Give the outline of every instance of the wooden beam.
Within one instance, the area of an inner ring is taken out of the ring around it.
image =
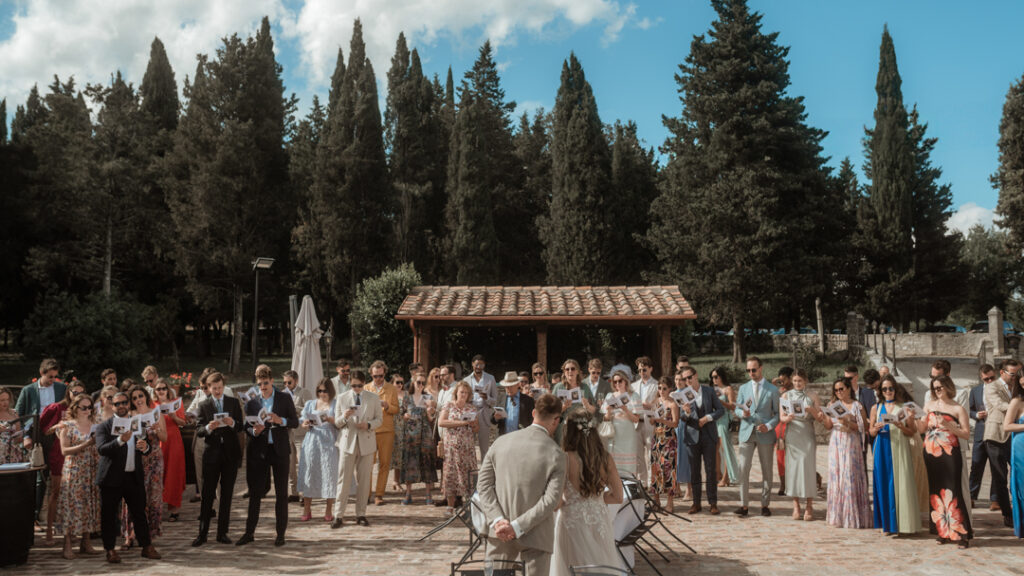
[[[662,325],[655,328],[657,332],[657,344],[661,358],[661,375],[666,376],[671,375],[673,367],[673,362],[671,346],[671,326]]]
[[[547,362],[547,347],[548,325],[536,325],[537,349],[537,358],[536,362],[540,363],[546,371],[550,372]]]
[[[413,346],[413,362],[420,362],[419,356],[420,350],[420,331],[418,327],[414,321],[410,319],[409,323],[412,330],[414,339]]]

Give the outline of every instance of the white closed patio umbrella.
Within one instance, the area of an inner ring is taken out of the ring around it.
[[[319,344],[322,334],[311,296],[305,295],[303,299],[294,330],[295,335],[291,369],[298,373],[299,377],[298,387],[308,390],[313,390],[323,377],[323,367]]]

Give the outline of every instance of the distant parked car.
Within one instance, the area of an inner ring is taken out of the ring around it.
[[[987,333],[989,329],[988,320],[983,320],[973,323],[969,331],[970,333]],[[1009,321],[1004,320],[1003,325],[1004,331],[1004,335],[1016,335],[1020,333],[1014,328],[1013,324]]]
[[[817,330],[813,328],[809,327],[802,327],[799,331],[800,334],[807,334],[814,335],[818,334]]]
[[[958,325],[946,324],[935,324],[921,329],[920,332],[925,333],[965,333],[968,331],[963,327]]]

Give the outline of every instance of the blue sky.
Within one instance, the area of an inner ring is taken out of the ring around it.
[[[404,30],[423,58],[425,71],[443,76],[450,64],[457,80],[471,65],[484,38],[493,38],[507,96],[525,110],[553,107],[562,61],[574,50],[593,86],[603,122],[632,119],[649,146],[661,146],[667,134],[661,115],[678,115],[680,107],[673,75],[687,54],[693,35],[706,33],[715,14],[706,0],[623,2],[612,0],[520,0],[514,4],[473,0],[223,0],[212,7],[200,0],[181,0],[147,9],[99,0],[0,0],[0,96],[7,97],[9,114],[35,81],[45,87],[55,73],[75,75],[79,82],[104,82],[116,68],[138,83],[144,70],[150,38],[159,34],[168,48],[179,82],[193,70],[195,52],[210,52],[225,33],[250,34],[262,14],[271,15],[286,86],[300,96],[304,114],[313,93],[325,96],[338,45],[347,51],[353,17],[361,16],[368,41],[368,51],[380,80],[386,72],[398,30]],[[931,136],[940,138],[932,159],[952,186],[958,228],[975,221],[989,223],[998,197],[987,181],[998,162],[997,137],[1003,102],[1010,84],[1024,75],[1024,36],[1018,32],[1024,5],[1016,2],[890,1],[826,2],[750,0],[751,7],[764,15],[764,31],[780,33],[779,42],[790,47],[791,94],[805,97],[809,123],[830,133],[823,144],[833,166],[848,155],[858,166],[863,162],[862,129],[873,124],[874,88],[882,26],[887,24],[894,39],[906,105],[917,104]]]

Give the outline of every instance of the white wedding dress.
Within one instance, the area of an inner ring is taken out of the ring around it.
[[[614,543],[613,528],[608,506],[604,501],[603,493],[584,499],[575,487],[572,479],[567,479],[561,508],[556,512],[555,541],[551,564],[551,575],[556,576],[571,576],[570,566],[597,565],[624,567]],[[575,458],[579,465],[579,458],[575,453],[567,456]]]

